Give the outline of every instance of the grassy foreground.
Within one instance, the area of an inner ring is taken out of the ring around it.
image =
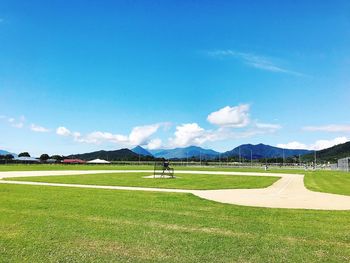
[[[201,199],[188,194],[161,193],[61,188],[36,186],[0,185],[0,262],[165,262],[346,262],[350,262],[350,212],[252,208],[221,204]]]
[[[101,185],[130,186],[168,188],[179,189],[209,190],[210,189],[227,189],[250,188],[264,188],[269,186],[279,179],[278,177],[241,176],[217,175],[193,174],[179,174],[178,178],[172,179],[157,179],[143,178],[150,175],[146,173],[122,173],[124,174],[117,173],[115,174],[107,173],[105,174],[68,175],[60,176],[48,176],[32,177],[8,178],[5,180],[25,181],[40,182],[61,183],[78,184]]]

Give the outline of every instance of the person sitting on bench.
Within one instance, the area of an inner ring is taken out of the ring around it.
[[[169,161],[167,160],[166,159],[163,163],[163,174],[165,171],[169,171],[170,169],[169,165]]]

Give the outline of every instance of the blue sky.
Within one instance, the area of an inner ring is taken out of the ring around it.
[[[221,151],[229,150],[243,143],[263,143],[291,148],[321,149],[350,139],[350,1],[284,1],[280,5],[275,1],[59,1],[30,1],[2,0],[0,7],[0,148],[15,152],[28,151],[33,154],[50,153],[68,154],[103,149],[117,149],[140,144],[149,148],[163,148],[199,145]]]

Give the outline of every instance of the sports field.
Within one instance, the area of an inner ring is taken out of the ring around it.
[[[23,185],[10,185],[0,184],[0,261],[5,262],[127,262],[314,262],[348,262],[350,258],[350,211],[327,211],[292,209],[280,209],[245,207],[208,201],[189,194],[123,191]],[[276,181],[274,177],[215,176],[186,174],[180,174],[183,180],[171,179],[162,181],[142,178],[140,173],[82,175],[39,177],[31,177],[30,181],[34,180],[107,185],[138,185],[156,187],[191,189],[248,188],[265,187]],[[309,189],[346,195],[350,195],[350,174],[335,172],[318,171],[306,173],[305,184]],[[46,166],[0,166],[0,170],[48,170]],[[73,170],[71,166],[49,166],[54,170],[56,168]],[[140,169],[140,167],[130,167],[130,169]],[[86,167],[79,165],[79,170]]]

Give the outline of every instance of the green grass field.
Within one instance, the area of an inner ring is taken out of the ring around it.
[[[343,172],[327,171],[319,172],[310,173],[306,174],[304,181],[307,188],[314,191],[323,192],[333,193],[337,194],[350,195],[350,173]]]
[[[221,204],[208,201],[186,194],[119,191],[10,185],[0,185],[0,261],[5,262],[162,262],[338,262],[348,262],[350,258],[350,212],[338,212],[253,208]]]
[[[198,190],[219,189],[256,188],[264,188],[269,186],[279,179],[278,177],[241,176],[217,175],[193,174],[179,174],[177,178],[172,179],[160,178],[156,179],[144,178],[142,177],[151,175],[147,173],[124,173],[106,174],[69,175],[61,176],[52,176],[30,177],[10,178],[6,180],[39,182],[62,183],[78,184],[101,185],[126,186],[151,187],[181,189],[194,189]]]
[[[0,185],[0,262],[200,262],[350,262],[350,211],[327,211],[259,208],[223,204],[201,199],[190,194],[120,191],[37,186]],[[251,177],[212,175],[178,175],[184,179],[141,179],[148,182],[139,182],[143,174],[109,174],[49,177],[44,180],[69,180],[73,183],[90,183],[124,185],[138,184],[161,187],[198,189],[196,187],[210,189],[227,185],[231,188],[238,186],[244,188],[271,183],[264,180],[277,178],[259,177],[263,181],[245,180]],[[333,192],[349,195],[350,181],[349,173],[319,171],[306,173],[305,182],[308,188],[316,191]],[[47,166],[16,166],[17,170],[48,170]],[[30,177],[30,181],[44,179],[37,177]],[[1,171],[9,168],[0,166]],[[60,170],[67,167],[58,166]],[[133,170],[139,167],[128,167]],[[14,166],[9,167],[14,170]]]

